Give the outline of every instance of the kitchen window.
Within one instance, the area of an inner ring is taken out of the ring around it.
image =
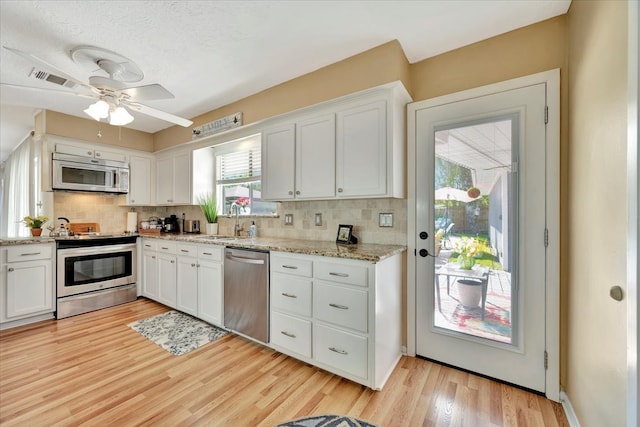
[[[216,190],[218,196],[219,214],[226,215],[231,214],[231,207],[234,202],[240,207],[239,215],[274,215],[276,211],[276,203],[262,201],[261,196],[262,187],[261,182],[262,167],[261,162],[261,134],[251,136],[230,142],[216,148],[215,160],[216,164]]]

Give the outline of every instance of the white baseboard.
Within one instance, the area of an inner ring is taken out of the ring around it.
[[[564,391],[560,391],[560,402],[562,405],[569,424],[572,427],[580,427],[580,424],[576,414],[571,404],[570,400],[568,396]]]

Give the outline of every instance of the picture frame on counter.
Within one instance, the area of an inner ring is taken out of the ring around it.
[[[357,238],[353,234],[353,225],[339,224],[336,241],[337,244],[357,244]]]

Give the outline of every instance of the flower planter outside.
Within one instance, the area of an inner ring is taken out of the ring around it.
[[[463,279],[459,279],[457,282],[459,296],[460,302],[465,308],[474,308],[478,307],[482,296],[482,286],[481,282],[473,280]]]

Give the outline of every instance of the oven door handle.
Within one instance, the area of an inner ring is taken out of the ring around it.
[[[104,254],[116,252],[124,252],[134,250],[136,249],[136,244],[111,245],[107,244],[108,245],[88,246],[84,247],[68,248],[59,249],[57,250],[59,257],[60,255],[67,256],[81,255],[94,254]]]

